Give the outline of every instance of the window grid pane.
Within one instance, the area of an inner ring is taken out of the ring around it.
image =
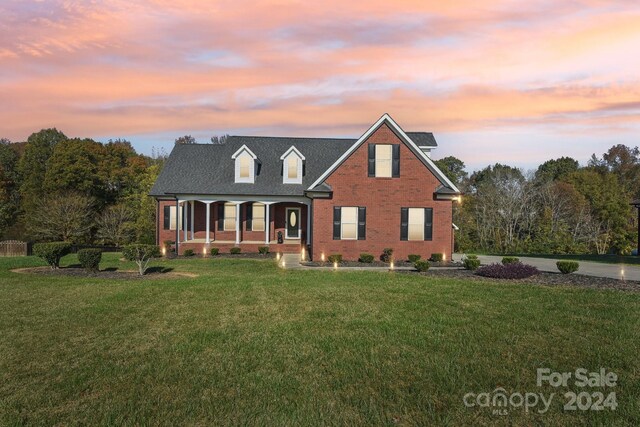
[[[341,207],[341,221],[342,239],[350,239],[354,240],[357,239],[357,227],[358,207]]]
[[[235,230],[236,226],[236,205],[232,204],[225,204],[224,211],[224,230],[227,231]]]
[[[253,206],[252,230],[253,231],[265,231],[265,205],[258,203],[254,203]]]
[[[410,208],[408,214],[408,240],[424,240],[424,208]]]
[[[392,177],[392,145],[385,145],[379,144],[375,146],[376,148],[376,166],[375,177]]]
[[[287,175],[289,179],[296,179],[298,176],[298,158],[294,155],[290,155],[287,160]]]
[[[240,157],[240,178],[249,178],[250,176],[250,161],[248,157],[247,156],[244,156]]]

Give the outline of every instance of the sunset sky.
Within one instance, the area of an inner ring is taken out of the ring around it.
[[[43,127],[56,127],[70,136],[90,137],[102,141],[119,137],[129,139],[140,152],[150,153],[152,145],[170,151],[176,136],[191,134],[204,143],[214,134],[357,137],[386,111],[407,131],[433,131],[440,145],[433,157],[458,156],[472,169],[499,162],[530,168],[549,158],[570,155],[584,164],[592,153],[601,154],[614,144],[640,145],[640,6],[637,1],[594,0],[518,1],[425,0],[407,1],[211,1],[179,0],[45,1],[1,0],[0,5],[0,136],[19,142]]]

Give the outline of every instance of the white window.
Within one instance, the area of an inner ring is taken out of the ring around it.
[[[358,207],[341,207],[341,239],[348,240],[356,240],[358,236],[357,237],[358,225]]]
[[[301,184],[302,182],[304,156],[293,145],[280,158],[283,162],[283,183],[288,184]]]
[[[422,208],[408,208],[408,240],[424,240],[424,228],[425,210]]]
[[[255,155],[245,144],[240,149],[235,152],[232,158],[235,162],[235,183],[255,183],[255,173],[257,157]]]
[[[224,206],[224,231],[231,231],[236,229],[236,205],[234,204],[226,203]]]
[[[252,218],[252,231],[265,231],[265,205],[260,203],[253,203],[252,213],[253,217]]]
[[[392,177],[392,145],[381,144],[377,144],[375,147],[375,177]]]

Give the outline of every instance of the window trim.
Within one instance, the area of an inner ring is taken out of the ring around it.
[[[295,146],[291,146],[280,158],[283,162],[282,166],[283,184],[301,184],[304,170],[303,170],[305,158]],[[296,157],[296,175],[293,179],[289,177],[289,161],[292,155]]]
[[[340,223],[340,240],[358,240],[358,236],[359,220],[358,222],[359,206],[341,206]],[[344,237],[344,227],[345,223],[344,220],[344,216],[343,209],[355,209],[355,222],[346,224],[353,224],[355,227],[355,237],[351,238],[352,237]]]
[[[233,154],[232,158],[235,162],[235,183],[254,183],[255,181],[257,156],[245,145],[244,145]],[[249,156],[249,177],[241,177],[240,174],[241,166],[240,168],[241,159]]]

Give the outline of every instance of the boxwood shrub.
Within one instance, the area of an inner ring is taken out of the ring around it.
[[[430,266],[430,264],[428,261],[424,260],[418,260],[414,263],[414,267],[420,272],[424,272],[428,270]]]
[[[393,251],[395,251],[391,248],[384,248],[382,253],[380,257],[380,260],[384,262],[390,262],[392,257]]]
[[[520,262],[519,258],[517,257],[510,256],[506,256],[502,258],[502,264],[507,264]]]
[[[269,253],[269,247],[267,246],[261,246],[257,248],[259,249],[258,250],[259,254],[265,255]]]
[[[48,243],[38,243],[33,245],[33,254],[45,260],[52,269],[58,269],[62,257],[63,257],[71,252],[71,244],[66,242],[52,242]]]
[[[444,259],[444,254],[442,253],[433,253],[432,255],[431,253],[430,261],[435,262],[442,262]]]
[[[480,266],[480,261],[476,255],[468,255],[461,261],[463,261],[463,265],[466,270],[470,270],[472,271],[478,269]]]
[[[233,247],[230,249],[230,253],[233,254],[240,254],[241,252],[241,248],[239,247]]]
[[[328,261],[332,263],[336,263],[334,262],[341,263],[342,261],[342,254],[332,254],[328,256]]]
[[[212,247],[210,250],[210,252],[211,256],[215,256],[219,254],[219,248],[215,247]]]
[[[185,249],[183,252],[183,256],[188,257],[194,256],[194,254],[195,254],[193,249]]]
[[[576,261],[569,261],[565,260],[563,261],[557,261],[556,265],[559,271],[563,274],[569,274],[575,272],[579,269],[579,263]]]
[[[539,273],[539,271],[536,267],[518,262],[516,263],[502,264],[496,263],[484,266],[477,269],[476,274],[485,277],[504,279],[521,279],[533,276]]]
[[[372,263],[374,259],[374,255],[367,253],[361,253],[359,259],[360,262],[365,263]]]
[[[102,252],[100,249],[92,248],[80,249],[77,254],[79,262],[84,269],[95,272],[99,271],[99,265],[101,261]]]
[[[414,264],[421,259],[421,255],[417,254],[409,254],[408,257],[409,262],[414,263]]]

